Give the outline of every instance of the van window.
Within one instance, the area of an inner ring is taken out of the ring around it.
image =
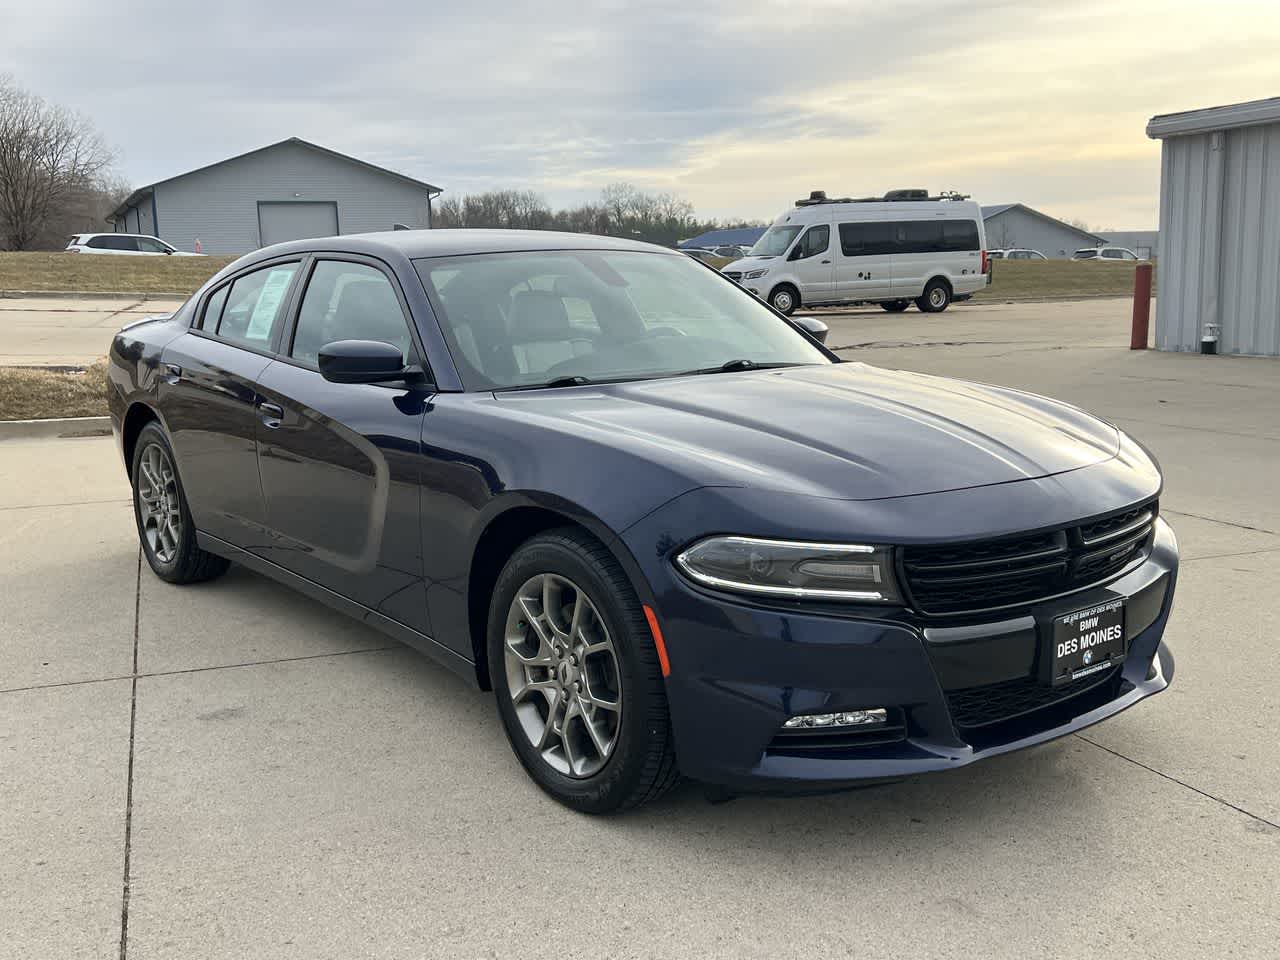
[[[947,220],[942,222],[943,236],[943,250],[953,252],[979,251],[980,247],[978,227],[976,221],[966,220]]]
[[[830,232],[829,225],[817,225],[809,228],[788,259],[795,260],[808,258],[826,252],[829,246]]]
[[[886,255],[896,251],[897,224],[890,222],[862,222],[860,223],[843,223],[839,225],[839,232],[842,254],[847,257],[878,255]]]

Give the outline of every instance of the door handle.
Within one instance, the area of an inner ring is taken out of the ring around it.
[[[832,261],[829,259],[825,259],[820,262],[823,264],[830,264]]]
[[[172,384],[177,384],[182,378],[182,368],[178,365],[170,363],[165,363],[164,366],[165,371],[164,378],[167,383]]]
[[[259,402],[258,407],[259,412],[262,423],[267,427],[271,429],[278,429],[281,425],[284,412],[282,407],[273,403],[265,402]]]

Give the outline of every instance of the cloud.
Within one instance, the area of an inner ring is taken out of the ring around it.
[[[811,188],[865,194],[899,186],[963,189],[986,201],[1021,200],[1056,214],[1117,226],[1154,226],[1159,147],[1143,137],[1144,121],[1155,112],[1267,95],[1280,25],[1263,4],[1203,8],[1135,0],[1129,3],[941,2],[871,3],[734,1],[715,5],[682,2],[436,3],[228,2],[212,5],[48,1],[6,10],[0,57],[28,87],[90,114],[120,151],[123,171],[135,182],[149,182],[295,134],[461,192],[498,186],[531,187],[560,202],[578,199],[619,178],[682,193],[704,214],[771,216]]]

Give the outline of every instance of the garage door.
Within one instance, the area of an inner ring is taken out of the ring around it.
[[[291,240],[332,236],[338,234],[337,202],[320,202],[300,201],[296,202],[259,202],[258,211],[261,242],[263,246]]]

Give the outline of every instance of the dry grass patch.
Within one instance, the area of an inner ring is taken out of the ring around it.
[[[205,280],[236,258],[223,256],[217,257],[142,256],[20,252],[0,252],[0,291],[49,291],[83,293],[113,292],[151,294],[160,293],[177,293],[185,296],[196,290]]]
[[[1055,260],[1043,261],[1016,261],[998,260],[993,263],[993,283],[974,296],[975,300],[1070,299],[1080,297],[1131,296],[1134,288],[1134,264]]]
[[[107,414],[106,359],[80,372],[59,372],[37,369],[12,367],[0,368],[0,420],[18,420],[102,416]]]

